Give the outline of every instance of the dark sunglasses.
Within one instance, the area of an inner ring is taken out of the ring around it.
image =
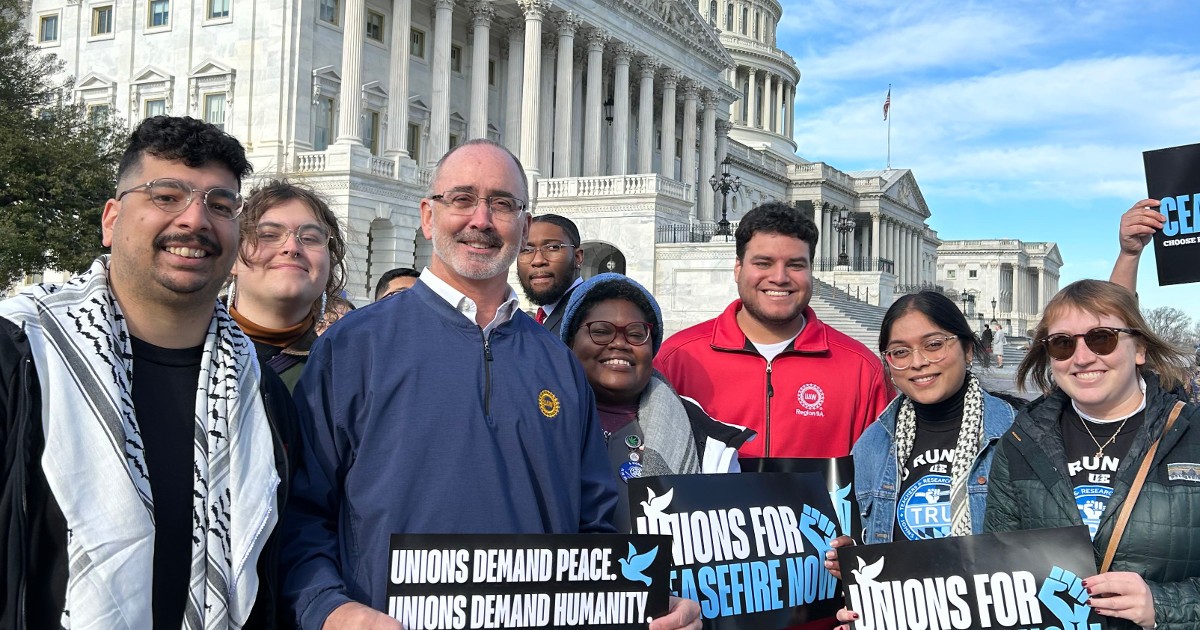
[[[1139,331],[1127,328],[1105,327],[1096,327],[1084,333],[1071,335],[1063,333],[1052,334],[1040,340],[1046,347],[1049,355],[1056,360],[1067,360],[1072,357],[1076,350],[1078,338],[1082,338],[1089,349],[1097,355],[1108,355],[1117,348],[1119,333],[1138,335]]]

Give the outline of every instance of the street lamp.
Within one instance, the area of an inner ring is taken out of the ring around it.
[[[610,127],[614,119],[613,114],[614,102],[611,96],[603,103],[604,114],[605,119]]]
[[[848,266],[850,262],[847,249],[849,238],[849,234],[854,230],[856,223],[851,216],[848,208],[843,208],[838,211],[837,219],[834,222],[834,227],[839,234],[839,245],[840,251],[838,255],[837,266]]]
[[[968,312],[968,295],[965,291],[961,294],[962,308],[962,312],[965,318]]]
[[[995,320],[996,316],[996,313],[997,301],[994,297],[991,301],[991,305],[993,310],[993,315],[992,320]]]
[[[727,155],[722,162],[722,172],[720,178],[716,173],[710,177],[709,182],[714,192],[719,192],[722,196],[722,210],[721,219],[718,223],[715,235],[731,236],[730,223],[727,219],[727,212],[728,196],[730,192],[737,192],[741,186],[740,176],[730,176],[730,162]]]

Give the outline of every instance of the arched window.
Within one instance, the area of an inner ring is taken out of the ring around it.
[[[732,2],[726,5],[726,13],[725,20],[726,30],[733,31],[734,9]]]
[[[718,14],[717,1],[715,0],[710,0],[709,10],[708,17],[711,23],[715,24],[717,19]]]
[[[749,9],[744,7],[742,13],[741,34],[747,34],[747,24],[749,21]]]

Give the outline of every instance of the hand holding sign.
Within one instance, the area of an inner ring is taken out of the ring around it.
[[[1082,582],[1088,593],[1092,596],[1088,603],[1099,613],[1103,615],[1128,619],[1140,627],[1153,627],[1155,623],[1155,613],[1152,595],[1144,580],[1140,575],[1130,572],[1110,572],[1088,578]]]
[[[1166,216],[1154,209],[1160,207],[1160,201],[1152,199],[1142,199],[1122,215],[1120,224],[1119,237],[1121,253],[1132,256],[1139,256],[1146,244],[1150,242],[1155,231],[1162,229]]]
[[[322,630],[403,630],[403,626],[395,619],[383,613],[356,602],[348,602],[333,610],[328,616],[322,626]]]

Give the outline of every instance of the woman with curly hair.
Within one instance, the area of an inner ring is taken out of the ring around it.
[[[229,288],[229,309],[232,316],[255,344],[260,362],[274,368],[291,390],[298,379],[328,305],[341,294],[345,279],[345,243],[335,216],[322,196],[307,187],[285,181],[271,181],[253,191],[246,200],[242,217],[240,253],[232,271],[234,279]]]

